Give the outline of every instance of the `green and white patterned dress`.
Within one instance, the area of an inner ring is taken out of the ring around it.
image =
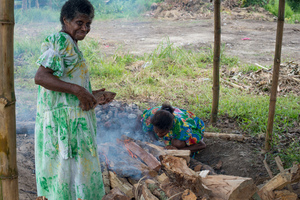
[[[74,95],[66,93],[51,91],[39,86],[38,90],[37,109],[37,113],[35,129],[35,153],[36,171],[37,191],[39,196],[44,196],[50,200],[76,200],[80,198],[84,200],[101,200],[105,193],[103,185],[101,169],[98,155],[97,154],[96,131],[96,118],[94,110],[84,111],[79,107],[79,99]],[[38,60],[37,64],[53,70],[56,77],[63,81],[73,83],[81,86],[92,92],[89,78],[88,69],[82,54],[70,36],[64,32],[60,32],[47,37],[42,45],[42,54]]]

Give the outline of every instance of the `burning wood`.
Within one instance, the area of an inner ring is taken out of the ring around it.
[[[146,150],[155,157],[158,158],[163,155],[170,155],[184,158],[187,162],[188,164],[190,161],[190,157],[191,151],[189,150],[167,150],[163,148],[165,147],[158,146],[154,144],[147,142],[143,142],[138,140],[134,140],[128,137],[123,135],[122,138],[123,140],[128,141],[133,141],[141,147]]]
[[[124,143],[126,148],[133,152],[136,155],[143,161],[145,162],[150,169],[158,171],[160,169],[161,165],[159,161],[151,154],[150,154],[147,152],[134,142],[132,141],[125,141]]]
[[[122,137],[127,141],[119,140],[119,145],[112,143],[105,143],[100,145],[100,159],[105,161],[108,166],[109,173],[110,187],[113,188],[103,199],[116,199],[126,200],[130,199],[143,200],[160,200],[164,199],[181,200],[244,200],[261,198],[263,200],[269,200],[279,197],[292,199],[296,198],[295,194],[291,191],[282,190],[286,185],[300,181],[300,165],[295,165],[291,168],[282,172],[273,178],[256,193],[258,189],[251,178],[225,175],[217,175],[211,167],[191,158],[187,160],[187,156],[191,153],[184,151],[180,153],[180,150],[174,151],[166,150],[162,147],[153,144],[140,141],[135,141],[130,138]],[[205,176],[200,176],[201,173],[206,171]],[[191,170],[195,168],[198,172]],[[190,160],[189,167],[188,164],[188,160]],[[159,157],[158,161],[155,157]],[[177,156],[168,155],[172,154]]]
[[[109,168],[121,177],[130,177],[134,179],[139,179],[143,176],[148,176],[153,177],[157,175],[156,171],[151,169],[146,165],[143,163],[138,159],[131,157],[125,147],[118,145],[114,143],[103,143],[99,148],[99,150],[100,160],[106,162]]]

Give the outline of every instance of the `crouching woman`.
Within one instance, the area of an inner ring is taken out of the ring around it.
[[[165,103],[161,106],[150,108],[144,111],[142,115],[142,127],[144,131],[152,135],[158,139],[161,138],[166,145],[166,149],[170,149],[191,150],[191,152],[196,152],[207,147],[203,141],[203,135],[205,128],[204,122],[194,114],[192,112],[182,109],[177,108]]]

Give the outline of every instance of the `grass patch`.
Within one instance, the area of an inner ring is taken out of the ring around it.
[[[166,100],[175,106],[193,111],[198,116],[204,120],[208,120],[210,117],[212,100],[212,65],[213,57],[212,48],[199,49],[195,50],[188,50],[181,47],[177,47],[167,38],[163,40],[151,54],[146,54],[142,56],[134,56],[130,54],[122,53],[121,49],[112,56],[108,57],[104,56],[101,50],[101,45],[95,40],[89,38],[79,43],[80,48],[89,65],[93,89],[104,88],[117,93],[116,100],[123,100],[127,102],[136,102],[142,110],[149,106],[149,102],[159,105]],[[266,132],[269,104],[269,97],[265,96],[249,94],[245,92],[221,86],[219,108],[219,116],[226,116],[236,119],[242,131],[248,135],[255,136]],[[289,128],[293,127],[295,123],[299,123],[300,97],[293,95],[283,97],[278,97],[276,105],[276,112],[274,128],[274,147],[281,149],[280,154],[285,163],[289,163],[299,160],[299,155],[294,151],[299,150],[299,141],[295,140],[291,145],[285,148],[281,148],[280,145],[282,138]],[[17,89],[35,88],[32,79],[37,68],[35,62],[40,54],[40,45],[45,36],[41,34],[42,35],[34,38],[40,42],[30,43],[30,37],[28,40],[16,39],[15,45],[15,52],[16,60],[25,59],[16,67],[15,75],[17,78]],[[237,68],[244,73],[258,69],[255,65],[242,66],[237,58],[226,56],[225,52],[226,48],[222,46],[221,67],[233,67]],[[208,130],[218,131],[217,129],[208,125]]]
[[[285,21],[292,24],[298,21],[299,23],[300,19],[300,14],[298,8],[299,10],[298,6],[297,8],[295,7],[293,11],[293,8],[289,5],[295,5],[288,2],[286,2],[285,5]],[[266,10],[267,10],[273,14],[273,15],[278,16],[279,0],[270,0],[269,3],[264,6]]]
[[[24,11],[21,9],[15,9],[14,13],[15,21],[16,24],[26,24],[36,22],[40,23],[51,22],[59,22],[60,11],[58,10],[53,10],[45,8],[32,8]]]

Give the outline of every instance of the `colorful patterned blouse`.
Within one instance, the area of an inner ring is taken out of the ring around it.
[[[203,135],[205,128],[204,122],[199,118],[195,116],[192,112],[174,107],[175,109],[174,113],[172,114],[175,116],[174,120],[173,127],[168,134],[164,136],[163,139],[166,145],[171,145],[171,141],[173,138],[178,140],[185,141],[188,146],[199,143],[203,137]],[[142,115],[142,125],[144,132],[153,131],[153,126],[150,122],[151,117],[159,110],[161,109],[161,106],[157,107],[150,108],[144,111]]]
[[[80,198],[86,200],[90,200],[101,199],[105,192],[103,186],[101,170],[98,156],[97,155],[96,130],[96,119],[94,110],[84,111],[79,107],[79,101],[76,95],[48,90],[43,87],[39,86],[38,90],[37,109],[37,113],[35,129],[35,151],[36,173],[37,188],[38,196],[44,196],[50,200],[71,200]],[[56,77],[63,81],[79,85],[92,92],[89,78],[88,69],[82,54],[70,36],[64,32],[60,32],[47,37],[42,45],[42,54],[38,59],[37,64],[53,70]]]

